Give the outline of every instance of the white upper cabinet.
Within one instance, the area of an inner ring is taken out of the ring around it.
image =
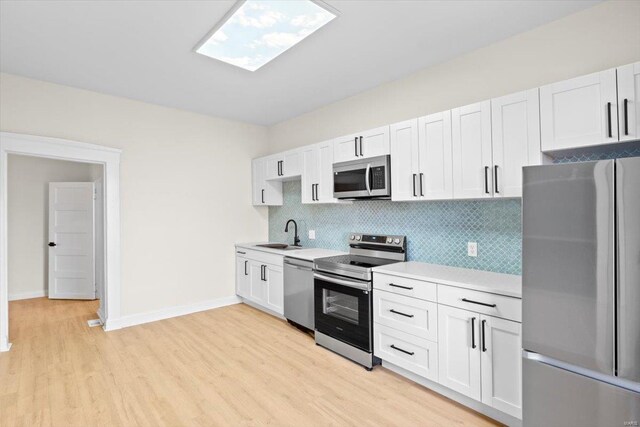
[[[392,200],[397,201],[426,200],[433,199],[449,199],[453,197],[452,152],[451,119],[451,111],[439,113],[395,124],[390,126],[390,139],[392,191]]]
[[[419,151],[420,167],[418,179],[420,198],[424,200],[433,199],[449,199],[453,197],[452,144],[451,111],[446,111],[440,113],[432,114],[418,119]]]
[[[616,82],[616,70],[612,69],[540,87],[541,151],[550,151],[599,145],[618,141],[618,116]]]
[[[367,158],[389,154],[389,125],[338,138],[334,141],[334,162],[341,162],[359,159],[360,158]]]
[[[398,201],[417,200],[419,197],[417,180],[420,172],[419,158],[418,119],[415,119],[391,125],[390,130],[391,175],[392,197],[392,201]]]
[[[480,315],[480,325],[482,341],[481,346],[482,398],[483,403],[522,420],[522,389],[521,324],[519,323],[489,316]]]
[[[334,156],[334,145],[332,140],[318,144],[319,161],[318,164],[319,168],[318,171],[316,187],[316,202],[325,203],[336,203],[340,201],[333,196],[334,188],[333,170]]]
[[[252,201],[254,205],[262,205],[266,206],[273,205],[282,205],[283,203],[282,182],[276,181],[269,181],[266,179],[269,162],[270,157],[266,157],[252,160]]]
[[[492,197],[493,193],[492,175],[491,128],[491,105],[489,100],[478,103],[452,109],[452,142],[453,164],[453,192],[455,198],[481,198]]]
[[[494,197],[522,197],[522,167],[532,165],[541,164],[539,105],[538,89],[531,89],[491,100],[492,114],[492,148],[493,168],[492,173],[493,193]]]
[[[319,152],[316,145],[311,145],[303,148],[302,153],[302,165],[301,188],[301,200],[302,204],[315,203],[315,185],[318,179],[319,165]]]
[[[438,305],[438,314],[439,383],[471,398],[481,400],[481,371],[480,348],[479,325],[480,315],[476,313],[443,305]]]
[[[302,167],[302,149],[297,149],[267,157],[267,169],[266,180],[275,180],[289,178],[299,176],[301,175]]]
[[[627,141],[640,139],[640,62],[635,63],[617,68],[618,108],[620,117],[619,124],[619,129],[620,141]]]
[[[333,160],[334,142],[332,140],[304,147],[302,151],[302,177],[301,181],[302,189],[302,203],[335,203],[339,201],[333,197]]]

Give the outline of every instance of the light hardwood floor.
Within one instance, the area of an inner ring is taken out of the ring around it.
[[[57,301],[42,298],[10,302],[10,333],[13,349],[0,355],[0,426],[28,425],[81,426],[105,425],[122,426],[162,426],[273,425],[310,426],[314,425],[481,426],[497,425],[492,421],[378,366],[370,372],[314,344],[313,339],[282,321],[242,304],[106,333],[99,327],[88,328],[86,320],[96,317],[97,302]]]

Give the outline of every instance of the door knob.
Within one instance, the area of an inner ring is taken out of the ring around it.
[[[48,245],[49,247],[53,247],[57,246],[56,243],[52,242],[49,242]]]

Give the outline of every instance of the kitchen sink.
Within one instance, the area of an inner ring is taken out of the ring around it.
[[[265,244],[259,244],[255,246],[259,247],[263,247],[273,249],[286,250],[284,251],[301,249],[303,247],[301,246],[294,246],[286,244],[280,243],[269,243]]]

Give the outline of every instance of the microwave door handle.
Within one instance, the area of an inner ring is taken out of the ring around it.
[[[366,188],[370,196],[372,192],[370,184],[370,176],[371,164],[367,164],[367,166],[365,176],[365,180]]]

